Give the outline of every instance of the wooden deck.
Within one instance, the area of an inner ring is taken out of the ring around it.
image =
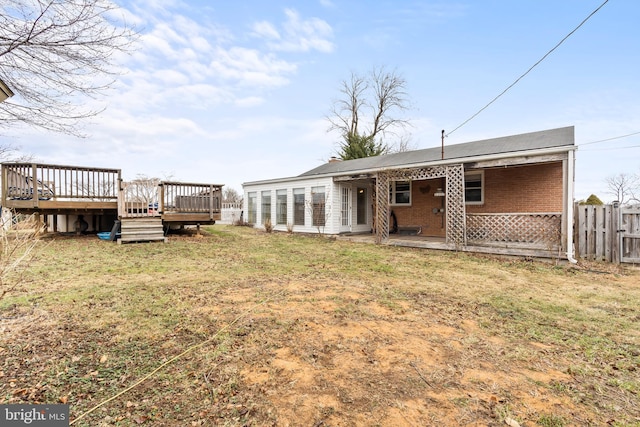
[[[160,218],[165,226],[180,225],[212,224],[221,219],[222,193],[223,184],[211,184],[172,182],[151,183],[147,181],[136,180],[128,182],[122,181],[120,169],[111,169],[29,163],[2,163],[2,206],[18,213],[49,215],[109,215],[119,219],[132,218]]]

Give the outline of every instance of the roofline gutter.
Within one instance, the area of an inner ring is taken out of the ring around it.
[[[398,170],[414,168],[439,166],[499,159],[518,157],[525,155],[533,156],[569,152],[573,153],[578,147],[574,145],[554,147],[540,149],[513,152],[506,155],[486,155],[453,159],[431,161],[427,162],[410,163],[394,166],[353,170],[349,172],[340,172],[312,175],[298,176],[278,179],[259,181],[255,181],[243,183],[242,186],[286,182],[294,180],[311,179],[335,177],[339,176],[360,175],[376,173],[385,170]]]

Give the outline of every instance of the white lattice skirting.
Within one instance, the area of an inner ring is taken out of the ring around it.
[[[560,246],[561,242],[561,213],[511,213],[507,214],[466,214],[466,222],[467,244],[495,244],[499,243],[504,244],[512,243],[523,244],[534,247],[553,248]]]

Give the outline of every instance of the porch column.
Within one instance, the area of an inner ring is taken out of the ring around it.
[[[446,166],[446,239],[447,243],[452,243],[458,246],[466,246],[466,211],[464,197],[464,168],[462,164]]]
[[[378,244],[385,242],[389,239],[389,175],[385,172],[378,172],[376,176],[376,196],[375,205],[376,209],[375,216],[375,225],[376,231],[375,242]]]
[[[561,232],[562,240],[561,244],[565,250],[568,261],[574,264],[578,262],[574,256],[574,243],[573,239],[574,235],[574,201],[574,158],[574,150],[567,151],[567,159],[563,161],[563,211],[561,227],[566,227],[566,232]]]

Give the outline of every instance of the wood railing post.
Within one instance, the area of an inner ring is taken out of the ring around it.
[[[164,183],[160,182],[158,188],[159,186],[159,199],[158,210],[158,214],[162,215],[164,213],[165,209],[164,210],[165,202],[164,187]]]
[[[211,220],[213,220],[214,200],[214,187],[215,186],[211,185],[209,187],[209,199],[210,203],[209,210],[209,216]]]
[[[2,168],[2,200],[2,206],[6,206],[7,197],[8,189],[8,170],[7,165],[3,164],[1,168]]]
[[[38,188],[37,187],[37,164],[33,163],[32,166],[32,178],[31,182],[32,188],[32,199],[33,203],[36,208],[38,207],[39,199],[37,192]]]
[[[123,219],[126,209],[125,205],[126,203],[124,195],[124,184],[122,180],[119,175],[118,180],[117,205],[118,209],[118,217]]]

